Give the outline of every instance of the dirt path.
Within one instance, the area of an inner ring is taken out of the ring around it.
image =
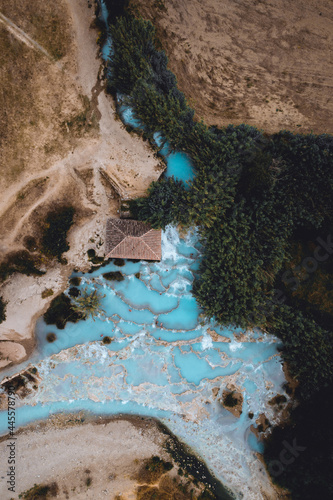
[[[52,56],[37,42],[30,37],[30,36],[17,26],[9,19],[0,12],[0,22],[19,40],[24,43],[30,48],[35,49],[39,51],[44,55],[51,61],[55,62],[55,63],[61,70],[62,66],[59,62],[56,62]]]

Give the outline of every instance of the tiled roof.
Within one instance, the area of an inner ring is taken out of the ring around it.
[[[106,226],[106,258],[119,258],[145,260],[161,260],[161,230],[152,229],[150,225],[139,221],[124,219],[118,219],[108,218]]]

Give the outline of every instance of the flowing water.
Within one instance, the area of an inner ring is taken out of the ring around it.
[[[105,296],[101,304],[105,312],[98,319],[66,324],[64,331],[45,324],[41,318],[37,325],[38,357],[35,361],[41,380],[39,387],[18,404],[17,419],[18,426],[60,411],[88,410],[96,414],[134,414],[157,417],[204,458],[217,477],[237,489],[244,482],[250,483],[260,462],[255,458],[254,451],[261,451],[261,446],[250,431],[252,422],[247,413],[252,412],[255,419],[263,410],[268,418],[272,418],[267,401],[278,393],[283,393],[282,386],[284,378],[277,350],[278,344],[275,338],[257,331],[245,332],[235,328],[218,326],[214,321],[203,318],[190,289],[201,258],[201,246],[195,231],[189,233],[182,240],[176,228],[171,226],[162,233],[162,259],[160,263],[134,262],[125,261],[123,268],[111,263],[90,274],[74,274],[82,278],[79,288],[101,291]],[[222,406],[220,399],[227,384],[233,384],[242,392],[244,401],[240,418],[236,418]],[[107,281],[102,274],[120,270],[124,277],[123,281]],[[7,414],[3,411],[0,415],[0,432],[6,432]],[[46,341],[46,334],[51,331],[57,334],[57,340],[51,344]],[[102,343],[102,335],[113,337],[109,346]]]

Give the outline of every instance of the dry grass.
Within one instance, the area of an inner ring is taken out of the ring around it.
[[[45,48],[55,59],[59,59],[63,57],[67,54],[70,44],[70,34],[68,28],[69,19],[66,4],[62,1],[58,1],[48,2],[44,0],[33,0],[33,2],[25,0],[12,0],[9,2],[6,0],[0,0],[0,11],[20,28]]]
[[[74,81],[75,64],[74,53],[66,4],[61,0],[50,3],[40,0],[24,0],[7,2],[0,0],[0,11],[46,50],[55,59],[51,61],[42,53],[30,47],[8,30],[5,25],[0,23],[0,109],[1,165],[0,184],[7,187],[27,173],[42,170],[51,162],[63,156],[75,143],[75,139],[80,138],[97,125],[91,112],[89,99],[79,94]],[[55,60],[61,60],[62,67],[56,64]]]

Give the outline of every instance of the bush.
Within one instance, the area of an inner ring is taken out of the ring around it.
[[[71,206],[64,206],[48,213],[45,223],[41,242],[42,246],[42,250],[44,254],[50,257],[57,257],[60,262],[61,260],[62,254],[70,249],[67,240],[67,233],[72,225],[75,212],[74,208]]]
[[[44,291],[43,289],[41,296],[43,299],[53,295],[54,294],[53,289],[45,289]]]
[[[70,278],[69,282],[72,286],[76,287],[80,285],[81,281],[81,278],[79,277],[72,277],[74,278]]]
[[[56,334],[52,332],[50,332],[46,335],[46,339],[49,343],[53,343],[57,338]]]
[[[74,297],[75,298],[81,295],[79,294],[81,293],[79,289],[75,287],[72,287],[70,288],[68,293],[70,297]]]
[[[69,321],[74,323],[82,319],[83,319],[83,315],[77,311],[73,309],[71,301],[69,297],[68,297],[63,293],[52,300],[49,308],[44,315],[44,321],[48,324],[55,324],[58,329],[64,329],[67,322]]]
[[[32,500],[45,499],[51,497],[56,497],[59,491],[58,484],[54,482],[48,485],[38,485],[36,484],[31,488],[25,492],[21,493],[18,498],[22,498],[25,500]]]
[[[114,265],[118,266],[119,267],[123,267],[125,264],[125,260],[120,258],[116,258],[115,260],[114,258]]]
[[[100,257],[96,256],[96,253],[94,249],[89,249],[87,252],[88,257],[89,261],[93,264],[98,265],[104,262],[104,257]]]
[[[238,403],[238,399],[234,397],[234,392],[236,391],[232,391],[224,396],[223,400],[223,404],[228,407],[235,407]]]
[[[87,288],[83,289],[81,294],[71,305],[72,309],[83,319],[90,317],[94,320],[95,316],[103,315],[105,312],[101,306],[101,301],[105,296],[95,290],[94,289],[91,293]]]
[[[106,280],[113,281],[123,281],[124,279],[123,275],[121,272],[117,271],[115,272],[104,273],[103,276]]]
[[[108,336],[105,336],[102,340],[103,344],[107,345],[111,344],[112,340],[112,338]]]
[[[46,273],[38,269],[37,265],[39,265],[39,258],[36,256],[32,256],[28,251],[24,250],[18,251],[7,254],[4,260],[0,265],[0,282],[5,281],[8,277],[17,272],[23,274],[27,275],[40,276]]]
[[[4,301],[3,297],[0,296],[0,323],[1,323],[6,320],[6,308],[7,302]]]
[[[96,253],[94,249],[88,249],[87,253],[89,260],[95,257]]]

